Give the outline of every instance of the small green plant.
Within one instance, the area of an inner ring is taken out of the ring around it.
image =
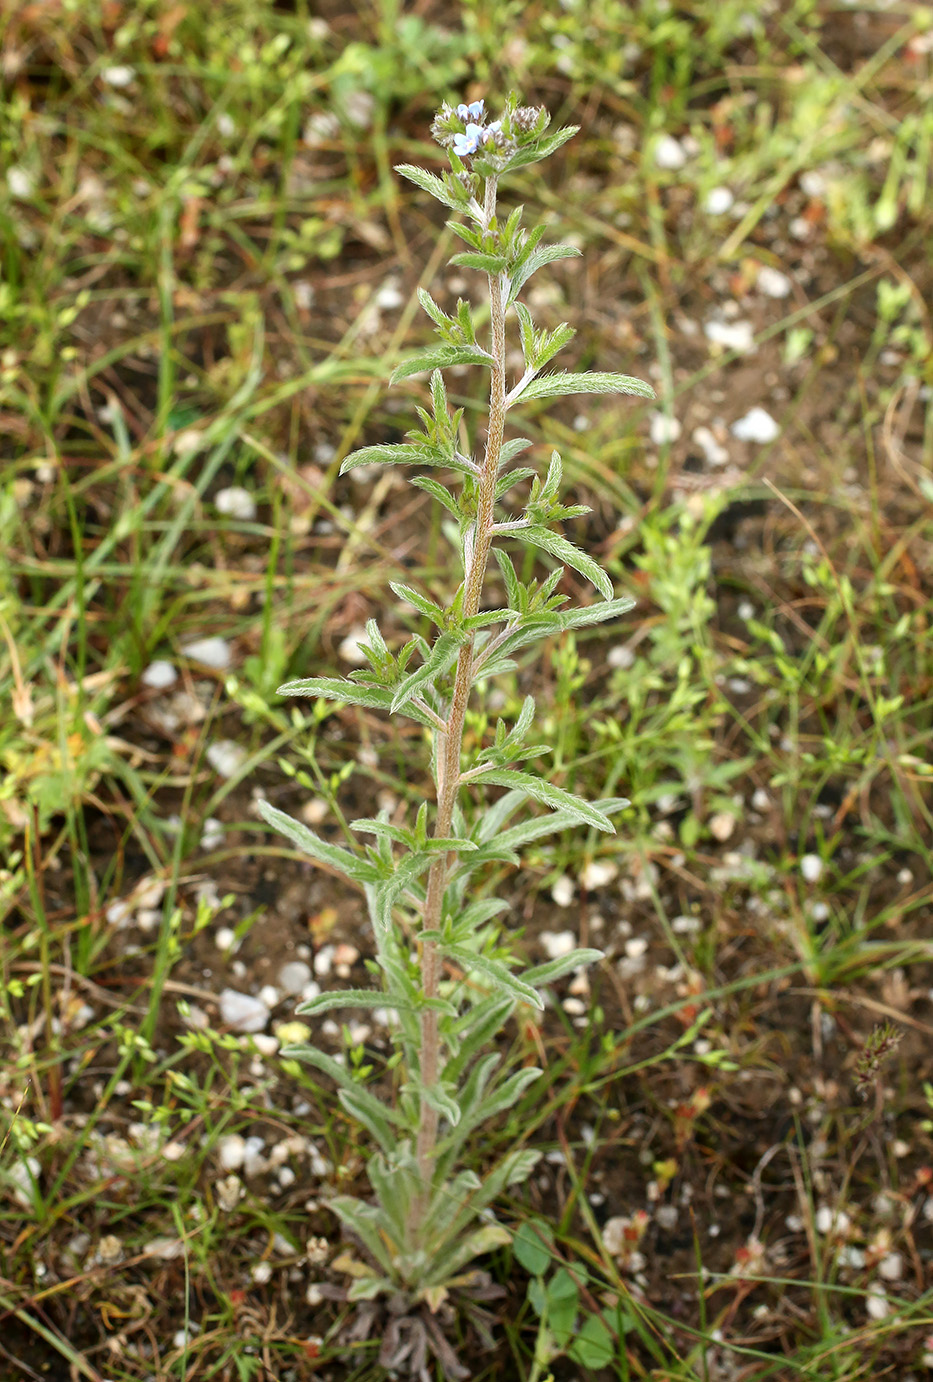
[[[449,155],[451,171],[440,176],[407,164],[398,171],[464,219],[449,223],[467,246],[451,263],[487,274],[491,340],[481,343],[472,306],[462,299],[450,315],[422,288],[419,302],[435,324],[439,343],[398,366],[394,380],[431,370],[430,407],[417,409],[421,426],[403,444],[367,446],[344,459],[342,472],[368,464],[410,464],[457,476],[456,490],[423,473],[412,481],[443,505],[463,576],[450,603],[442,606],[422,592],[393,581],[391,589],[437,627],[433,644],[417,635],[393,652],[373,619],[363,649],[369,665],[346,680],[315,677],[281,686],[280,695],[315,697],[404,715],[423,726],[430,744],[436,803],[423,802],[408,825],[381,816],[354,820],[350,827],[376,842],[357,852],[327,842],[267,802],[262,817],[317,862],[363,887],[373,928],[382,989],[322,994],[297,1010],[307,1016],[336,1007],[385,1007],[396,1015],[395,1096],[382,1099],[349,1070],[310,1044],[289,1050],[335,1080],[343,1106],[366,1130],[377,1147],[367,1165],[375,1203],[340,1195],[330,1205],[367,1249],[371,1262],[350,1261],[352,1300],[388,1294],[435,1312],[454,1287],[476,1284],[469,1264],[511,1237],[491,1211],[501,1192],[525,1179],[539,1157],[534,1148],[516,1147],[482,1177],[462,1164],[471,1137],[517,1100],[541,1073],[534,1067],[506,1073],[494,1040],[518,1005],[543,1006],[540,990],[601,953],[588,948],[521,971],[509,929],[497,920],[509,911],[506,900],[484,896],[479,877],[488,864],[518,864],[523,844],[578,824],[612,833],[622,797],[590,803],[519,766],[552,750],[532,735],[535,701],[528,695],[512,725],[500,719],[490,740],[464,759],[464,726],[473,689],[515,668],[515,652],[549,636],[616,618],[632,607],[630,598],[616,599],[605,571],[557,530],[558,523],[588,510],[561,502],[561,458],[555,451],[544,475],[514,462],[531,444],[521,437],[506,439],[507,416],[518,403],[579,393],[627,393],[651,398],[651,387],[626,375],[543,370],[574,333],[566,323],[549,332],[538,328],[518,294],[538,268],[579,252],[567,245],[543,245],[544,227],[522,230],[522,207],[501,218],[496,199],[502,176],[545,159],[573,135],[573,127],[546,134],[548,114],[510,97],[499,119],[487,121],[483,102],[440,109],[432,133]],[[462,431],[462,410],[450,411],[442,369],[472,364],[491,373],[484,459],[474,461]],[[497,542],[523,541],[557,563],[544,582],[523,581]],[[558,587],[566,565],[593,582],[604,601],[567,611]],[[504,606],[484,609],[484,587],[490,553],[494,554],[507,595]],[[506,377],[507,319],[517,323],[525,367],[514,383]],[[549,813],[510,825],[514,813],[530,798]],[[528,485],[525,503],[509,510],[506,497],[519,485]],[[428,1346],[437,1347],[434,1319],[425,1313]],[[489,788],[506,789],[496,800],[480,801]],[[472,805],[465,790],[482,789]]]

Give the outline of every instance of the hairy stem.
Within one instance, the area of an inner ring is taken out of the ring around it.
[[[478,613],[493,533],[495,488],[503,439],[506,410],[505,347],[505,314],[501,281],[497,277],[489,276],[492,368],[491,373],[489,419],[484,458],[479,477],[477,514],[467,560],[463,609],[465,618]],[[460,784],[460,765],[465,718],[472,681],[474,641],[473,635],[461,647],[445,732],[438,732],[436,743],[438,806],[434,838],[449,837]],[[411,1238],[417,1242],[429,1207],[439,1113],[422,1097],[416,1151],[421,1190],[412,1210],[409,1226]],[[444,893],[449,871],[457,856],[454,851],[436,858],[429,872],[423,920],[424,930],[437,930],[441,924]],[[425,1008],[421,1017],[421,1080],[425,1091],[436,1085],[439,1074],[440,1044],[437,1010]],[[422,991],[425,998],[438,997],[441,960],[434,941],[425,941],[421,950]],[[496,211],[496,178],[487,179],[483,218],[488,228]]]

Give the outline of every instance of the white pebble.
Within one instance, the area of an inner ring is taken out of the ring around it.
[[[272,1266],[267,1262],[261,1261],[251,1265],[250,1274],[253,1282],[258,1285],[264,1285],[270,1281],[272,1274]]]
[[[144,1256],[150,1256],[166,1261],[177,1259],[183,1255],[185,1246],[180,1239],[167,1236],[158,1236],[142,1246]]]
[[[280,996],[278,991],[274,986],[266,984],[259,991],[259,999],[267,1005],[271,1009],[279,1002]]]
[[[319,798],[312,798],[299,809],[299,815],[305,823],[312,826],[321,824],[326,818],[329,812],[329,808],[327,802]]]
[[[34,1183],[38,1183],[41,1170],[41,1162],[34,1156],[28,1156],[21,1160],[17,1160],[10,1165],[6,1173],[6,1178],[11,1185],[13,1196],[25,1209],[32,1210],[34,1203],[35,1192],[33,1188]]]
[[[907,886],[913,882],[914,876],[910,868],[904,867],[897,873],[896,880],[900,886]]]
[[[681,436],[681,425],[678,418],[661,413],[656,412],[651,415],[649,430],[651,440],[655,445],[662,446],[676,441]]]
[[[357,627],[349,632],[341,642],[338,649],[339,656],[345,661],[354,665],[364,665],[367,661],[365,654],[360,650],[360,645],[368,640],[365,628]]]
[[[134,82],[135,72],[132,67],[124,65],[114,65],[102,69],[100,73],[101,80],[112,87],[120,89],[128,87]]]
[[[230,1175],[215,1184],[215,1195],[220,1209],[225,1212],[231,1212],[238,1204],[244,1192],[242,1183],[239,1177],[235,1175]]]
[[[687,159],[686,154],[681,144],[673,137],[665,134],[657,141],[654,151],[655,162],[659,168],[670,170],[677,170],[683,167]]]
[[[754,618],[756,613],[755,607],[750,601],[744,600],[739,603],[737,611],[738,617],[746,622]],[[767,799],[767,793],[763,794]],[[761,790],[755,794],[757,796]]]
[[[800,860],[800,870],[805,882],[815,884],[823,874],[823,862],[819,856],[811,853],[803,856]]]
[[[698,932],[701,928],[701,922],[699,917],[687,915],[679,915],[672,920],[671,925],[672,931],[676,934],[692,934]]]
[[[237,946],[237,941],[235,932],[231,927],[219,927],[215,934],[215,946],[223,953],[228,953],[234,950]]]
[[[32,196],[35,189],[35,180],[29,171],[19,166],[15,166],[8,169],[6,177],[9,190],[12,196],[18,199],[25,200]]]
[[[539,939],[543,949],[550,960],[558,959],[570,953],[576,947],[577,939],[573,931],[568,930],[556,932],[546,930],[540,933]]]
[[[256,1049],[262,1056],[269,1057],[275,1055],[279,1048],[280,1043],[277,1037],[269,1034],[260,1033],[252,1035],[252,1042]]]
[[[626,941],[624,948],[626,956],[630,959],[636,960],[642,958],[647,952],[649,943],[646,937],[634,937]]]
[[[563,1000],[562,1006],[569,1016],[583,1016],[587,1011],[587,1004],[582,1000],[575,997],[569,997]]]
[[[215,670],[226,670],[231,664],[231,650],[230,645],[225,639],[216,636],[193,641],[182,646],[182,652],[189,658]]]
[[[250,521],[256,518],[257,510],[254,498],[245,488],[233,486],[219,490],[215,497],[215,505],[220,513],[242,521]]]
[[[200,838],[200,845],[202,849],[211,850],[218,848],[223,842],[225,837],[225,829],[222,823],[217,818],[209,817],[204,821]]]
[[[330,945],[325,945],[319,949],[314,958],[314,973],[319,977],[325,977],[330,974],[333,966],[334,946]]]
[[[243,765],[247,758],[247,751],[242,746],[231,740],[222,740],[208,746],[206,753],[207,760],[218,775],[226,779],[233,778]]]
[[[611,883],[618,875],[618,866],[610,860],[592,860],[585,865],[580,875],[580,881],[587,890],[592,890],[604,887]]]
[[[218,1146],[218,1157],[220,1164],[225,1170],[232,1171],[240,1169],[244,1163],[246,1151],[245,1139],[238,1134],[231,1134],[222,1138]]]
[[[300,995],[311,980],[312,976],[311,968],[304,961],[291,961],[282,966],[278,974],[278,985],[286,994],[295,995]]]
[[[380,310],[387,311],[396,310],[405,303],[405,296],[401,290],[397,279],[390,276],[377,291],[375,295],[375,301]]]
[[[223,990],[220,996],[220,1010],[223,1021],[234,1031],[252,1033],[264,1031],[270,1017],[270,1011],[266,1004],[259,998],[227,988]]]
[[[244,1169],[247,1175],[252,1176],[263,1172],[266,1168],[266,1162],[264,1154],[265,1148],[265,1140],[256,1134],[247,1138],[245,1142]]]
[[[887,1281],[898,1281],[903,1277],[904,1269],[904,1261],[901,1253],[896,1251],[887,1255],[878,1266],[879,1275]]]
[[[718,466],[725,465],[729,459],[729,451],[716,438],[711,429],[705,426],[699,426],[692,432],[692,440],[701,450],[708,464]]]
[[[866,1297],[866,1309],[870,1318],[877,1321],[886,1319],[892,1310],[883,1286],[879,1283],[874,1282],[869,1285]]]
[[[735,815],[729,812],[718,812],[710,819],[710,831],[716,841],[725,842],[732,836],[737,822]]]
[[[147,666],[141,675],[141,682],[149,688],[159,690],[164,689],[174,684],[178,678],[177,672],[172,664],[166,660],[155,660]]]
[[[764,265],[759,269],[757,277],[757,286],[766,296],[776,299],[783,299],[791,293],[793,285],[791,279],[783,273],[769,265]]]
[[[780,430],[776,421],[767,411],[759,406],[755,406],[732,425],[731,432],[739,440],[755,442],[761,444],[766,444],[776,439]]]
[[[628,644],[619,644],[609,650],[607,657],[607,662],[610,667],[627,670],[633,666],[636,660],[634,652]]]
[[[729,211],[734,203],[734,195],[730,189],[721,186],[713,188],[708,192],[704,202],[704,210],[711,215],[722,215]]]
[[[561,875],[555,881],[551,890],[551,897],[558,906],[568,907],[572,904],[574,896],[574,888],[572,880],[566,875]]]
[[[717,344],[728,350],[733,350],[742,354],[753,354],[758,350],[754,340],[754,331],[752,323],[747,321],[726,322],[717,320],[713,320],[704,324],[704,334],[710,342]]]

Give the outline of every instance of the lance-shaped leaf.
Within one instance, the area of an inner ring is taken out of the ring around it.
[[[564,371],[557,371],[533,379],[522,387],[519,396],[524,400],[585,393],[597,394],[614,393],[631,394],[646,398],[655,398],[655,392],[649,384],[635,378],[619,374],[592,372],[573,373]]]
[[[476,467],[458,460],[453,451],[419,444],[400,443],[368,446],[351,453],[343,461],[340,468],[341,475],[360,466],[372,464],[412,464],[453,469],[464,474],[475,474]]]
[[[392,707],[393,691],[388,688],[362,685],[338,678],[309,678],[287,683],[277,689],[277,694],[284,696],[309,696],[374,709],[390,711]],[[434,722],[416,706],[409,702],[400,712],[429,728]]]
[[[558,130],[551,134],[543,137],[534,143],[518,150],[508,160],[503,168],[489,171],[506,172],[532,164],[548,157],[578,132],[579,126],[569,126]],[[473,166],[477,165],[476,159]]]
[[[355,1232],[374,1258],[387,1273],[390,1279],[394,1276],[395,1266],[390,1248],[392,1243],[391,1220],[380,1208],[350,1196],[336,1196],[328,1202],[328,1207]],[[379,1293],[381,1282],[379,1277],[370,1282],[371,1271],[363,1273],[355,1270],[363,1265],[353,1262],[350,1269],[361,1278],[352,1285],[361,1287],[363,1299]]]
[[[393,712],[405,706],[426,683],[432,683],[447,671],[457,658],[460,646],[468,636],[466,632],[449,630],[439,634],[425,662],[406,677],[394,691],[391,706]]]
[[[571,823],[581,823],[609,833],[615,833],[614,827],[608,817],[597,807],[581,798],[540,778],[519,771],[494,767],[488,769],[484,767],[471,782],[483,782],[523,791],[529,797],[555,809],[566,812]]]
[[[582,252],[572,245],[554,245],[534,249],[513,271],[510,281],[510,286],[505,305],[509,306],[514,300],[521,288],[528,278],[540,268],[552,262],[565,258],[579,256]]]
[[[439,1082],[431,1086],[419,1085],[418,1092],[421,1098],[433,1109],[448,1121],[451,1127],[456,1127],[460,1120],[461,1110],[449,1088],[443,1088],[443,1083]]]
[[[394,383],[411,376],[428,370],[441,369],[463,364],[476,364],[491,366],[494,362],[493,356],[480,347],[473,345],[439,346],[421,353],[399,364],[393,372],[389,383]]]
[[[415,165],[402,164],[395,166],[395,171],[409,180],[450,209],[462,211],[469,203],[468,193],[455,184],[449,186],[439,177]]]
[[[366,990],[349,989],[328,991],[304,1002],[294,1010],[301,1015],[314,1015],[340,1007],[385,1008],[396,1011],[420,1011],[424,1008],[431,1008],[450,1016],[456,1016],[457,1010],[451,1003],[442,999],[428,999],[418,1002],[403,996],[387,994],[380,990]]]
[[[363,884],[377,882],[381,877],[379,869],[373,864],[342,848],[323,841],[304,825],[262,799],[258,804],[259,813],[266,822],[289,839],[302,851],[314,859],[355,882]]]
[[[443,945],[443,953],[467,971],[474,970],[479,972],[499,991],[516,1000],[538,1007],[543,1007],[543,1003],[536,991],[530,986],[517,979],[503,963],[459,946]]]
[[[556,959],[523,971],[523,981],[537,988],[543,987],[557,980],[578,967],[597,962],[604,957],[601,951],[590,948],[578,948]]]
[[[508,266],[508,260],[503,256],[471,251],[457,253],[448,261],[451,265],[479,270],[491,275],[497,275],[505,270]]]
[[[538,524],[532,524],[516,531],[513,536],[545,551],[559,560],[563,565],[570,566],[593,583],[604,597],[608,600],[612,598],[613,590],[612,584],[608,576],[595,560],[560,534]]]
[[[465,864],[471,871],[479,865],[493,859],[499,859],[501,854],[515,853],[524,845],[534,840],[579,824],[576,814],[557,810],[547,815],[524,821],[504,831],[498,831],[491,835],[483,833],[484,842],[476,855],[471,857],[469,864]],[[629,807],[630,803],[626,798],[611,798],[589,803],[606,816]],[[513,793],[509,793],[500,800],[508,801],[513,797]]]
[[[390,581],[390,587],[399,599],[409,603],[432,621],[438,628],[443,628],[446,618],[444,610],[438,605],[413,588],[398,582]]]

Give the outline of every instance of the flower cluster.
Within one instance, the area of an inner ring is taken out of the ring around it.
[[[455,109],[444,104],[432,127],[432,132],[436,140],[459,157],[468,157],[476,153],[482,148],[502,148],[504,141],[501,119],[485,124],[486,115],[484,101],[480,100],[469,103],[460,103]]]

